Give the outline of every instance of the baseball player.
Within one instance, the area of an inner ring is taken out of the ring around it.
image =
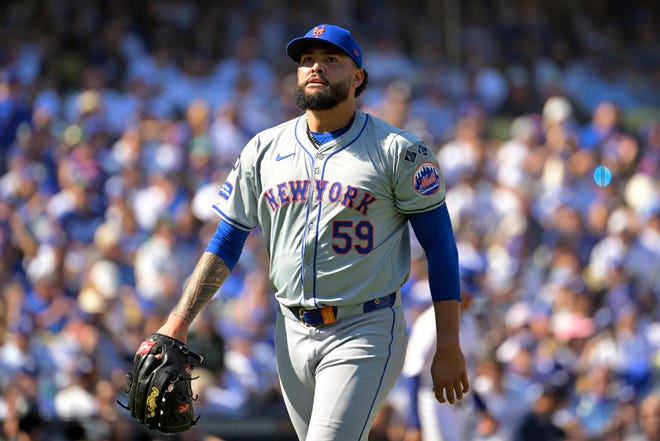
[[[445,202],[444,182],[431,150],[415,135],[392,126],[358,109],[357,98],[367,85],[368,75],[363,67],[362,50],[347,29],[323,23],[289,42],[285,51],[297,64],[296,104],[304,110],[304,115],[259,133],[248,142],[220,191],[214,207],[220,218],[217,230],[201,257],[175,309],[158,332],[185,341],[190,323],[222,284],[238,260],[249,231],[261,226],[270,259],[270,278],[280,308],[275,331],[277,363],[285,403],[299,439],[307,441],[366,440],[375,415],[401,373],[407,342],[407,333],[399,290],[410,270],[409,221],[428,257],[438,348],[431,371],[438,401],[455,403],[469,390],[464,357],[459,344],[460,297],[457,250]]]
[[[459,441],[474,439],[479,406],[474,403],[477,398],[475,394],[460,403],[460,405],[450,406],[446,403],[442,404],[435,399],[430,369],[435,352],[436,336],[428,331],[435,321],[433,308],[428,308],[416,319],[411,328],[408,348],[402,374],[403,382],[409,390],[410,403],[409,428],[405,440],[444,441]],[[479,328],[476,317],[470,306],[480,289],[473,282],[473,270],[462,267],[461,272],[462,301],[460,326],[461,330],[460,337],[461,346],[465,356],[468,373],[474,374],[481,349]]]

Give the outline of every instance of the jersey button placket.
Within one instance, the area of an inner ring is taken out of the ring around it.
[[[303,280],[304,298],[309,299],[313,298],[314,268],[314,259],[312,253],[314,249],[316,238],[315,232],[316,226],[314,219],[320,206],[313,188],[309,196],[308,203],[311,205],[310,220],[307,225],[308,233],[306,236],[305,250],[303,258]],[[321,179],[322,167],[318,160],[323,160],[324,155],[318,152],[312,162],[314,179]]]
[[[303,282],[304,298],[309,299],[313,298],[314,270],[313,265],[314,261],[313,254],[315,238],[314,235],[315,224],[313,221],[306,224],[309,232],[306,235],[306,241],[303,258],[302,277]]]

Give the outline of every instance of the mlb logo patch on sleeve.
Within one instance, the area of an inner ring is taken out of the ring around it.
[[[428,196],[437,192],[440,188],[441,181],[439,171],[433,163],[429,162],[426,162],[421,164],[417,167],[413,176],[413,185],[417,193],[423,196]]]
[[[233,187],[230,183],[226,182],[225,182],[221,188],[218,194],[223,198],[225,199],[229,199],[233,191]]]
[[[430,152],[426,146],[422,144],[418,144],[411,147],[405,150],[405,153],[403,159],[408,162],[414,163],[420,160],[424,160],[424,158],[429,156]]]
[[[410,162],[414,163],[416,160],[417,153],[411,150],[406,150],[404,158],[404,160]]]

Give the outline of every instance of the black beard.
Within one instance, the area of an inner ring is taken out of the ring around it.
[[[335,107],[341,102],[347,99],[350,91],[350,82],[334,84],[328,84],[325,89],[309,95],[305,93],[304,86],[296,86],[295,102],[297,106],[303,110],[309,110],[316,111],[329,110]]]

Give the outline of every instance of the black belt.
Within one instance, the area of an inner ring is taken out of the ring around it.
[[[344,308],[351,308],[354,312],[356,307],[346,307],[328,306],[316,309],[309,309],[299,306],[287,307],[294,315],[299,320],[304,324],[314,326],[324,324],[331,324],[337,321],[338,318],[346,317],[341,313]],[[394,305],[396,298],[396,292],[385,296],[364,302],[361,309],[361,313],[366,313],[390,307]]]

